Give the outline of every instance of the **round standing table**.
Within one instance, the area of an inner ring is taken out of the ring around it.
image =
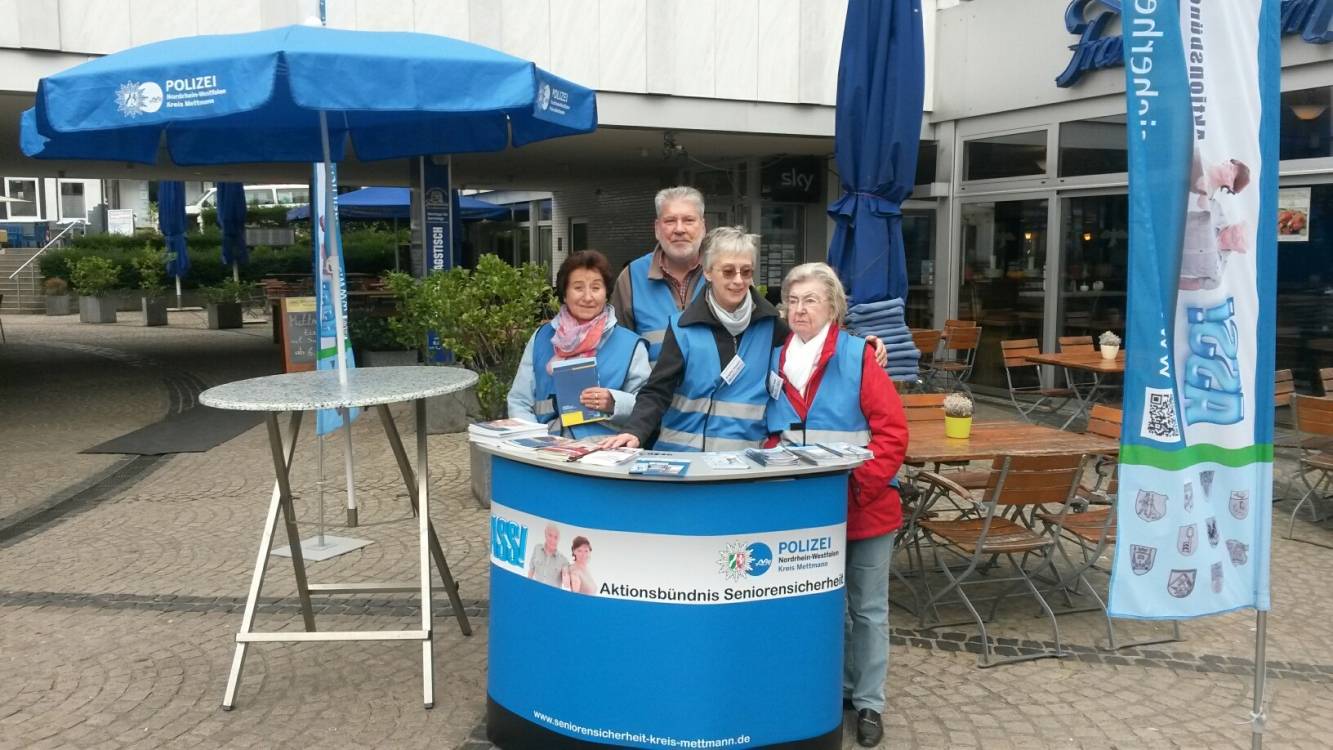
[[[340,385],[336,371],[330,370],[273,375],[234,382],[206,390],[199,397],[200,403],[213,408],[264,412],[276,479],[273,489],[222,704],[225,711],[233,708],[248,644],[256,642],[290,642],[399,640],[422,642],[423,705],[430,709],[434,703],[430,562],[434,560],[462,633],[471,635],[470,625],[429,516],[429,479],[426,433],[426,398],[463,390],[477,382],[477,374],[456,368],[414,366],[356,369],[347,372],[348,383]],[[308,583],[292,501],[289,473],[304,411],[357,407],[375,407],[403,478],[418,522],[419,581],[415,583]],[[380,631],[316,631],[310,594],[416,593],[422,597],[420,629]],[[254,619],[280,511],[283,518],[306,632],[254,632]],[[415,401],[417,464],[414,472],[387,406],[405,401]],[[285,439],[278,420],[280,412],[292,412]]]

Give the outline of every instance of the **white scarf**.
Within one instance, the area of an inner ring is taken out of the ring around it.
[[[803,342],[799,335],[793,335],[786,348],[783,369],[783,374],[791,385],[804,396],[811,377],[821,355],[825,341],[831,327],[831,321],[823,326],[809,341]]]
[[[727,312],[718,304],[710,287],[707,292],[707,301],[715,317],[732,336],[739,336],[749,327],[753,308],[753,299],[748,289],[743,301],[734,312]]]

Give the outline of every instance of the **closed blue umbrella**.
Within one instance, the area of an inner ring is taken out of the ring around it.
[[[238,280],[238,266],[248,262],[248,247],[246,243],[245,232],[247,209],[243,183],[231,182],[223,182],[216,185],[217,223],[222,232],[222,261],[233,266],[233,277]]]
[[[829,263],[838,271],[853,304],[906,298],[908,284],[901,226],[901,204],[911,193],[916,168],[924,91],[924,49],[920,0],[849,0],[839,68],[835,125],[835,156],[844,195],[828,209],[837,223],[829,252]]]
[[[181,279],[188,271],[190,264],[185,237],[186,214],[185,209],[185,192],[184,183],[180,181],[163,181],[158,184],[158,227],[165,240],[167,259],[167,274],[175,278],[178,309],[181,302]]]

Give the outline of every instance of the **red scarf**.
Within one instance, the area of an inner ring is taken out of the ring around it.
[[[581,322],[570,313],[567,305],[562,305],[560,311],[551,323],[554,332],[552,342],[555,353],[545,366],[549,374],[555,361],[561,360],[595,356],[609,317],[609,308],[605,307],[599,315],[590,320]]]

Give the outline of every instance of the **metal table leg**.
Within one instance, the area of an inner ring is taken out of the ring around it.
[[[472,635],[472,630],[461,599],[458,585],[452,575],[432,522],[427,519],[430,553],[441,576],[443,587],[449,599],[461,632],[466,636]],[[394,421],[387,405],[377,405],[377,412],[407,489],[413,513],[419,515],[417,477],[410,464]],[[418,428],[424,434],[425,430],[419,423]]]
[[[424,705],[428,710],[434,706],[432,609],[429,541],[431,534],[429,515],[429,481],[426,415],[426,399],[415,400],[417,442],[417,473],[419,557],[419,568],[421,591],[421,607],[422,629],[426,634],[422,642],[423,698]]]
[[[280,507],[286,515],[286,508],[282,500],[302,420],[302,412],[291,412],[287,439],[283,441],[277,429],[276,413],[268,415],[270,426],[269,435],[271,443],[276,437],[277,443],[271,444],[278,462],[277,473],[279,478],[274,485],[243,615],[240,634],[252,633],[256,606],[261,593]],[[222,704],[224,711],[233,708],[248,644],[238,638]],[[308,591],[302,602],[307,630],[314,630],[313,614],[309,606]],[[299,560],[300,549],[298,538],[295,542],[293,561]]]

